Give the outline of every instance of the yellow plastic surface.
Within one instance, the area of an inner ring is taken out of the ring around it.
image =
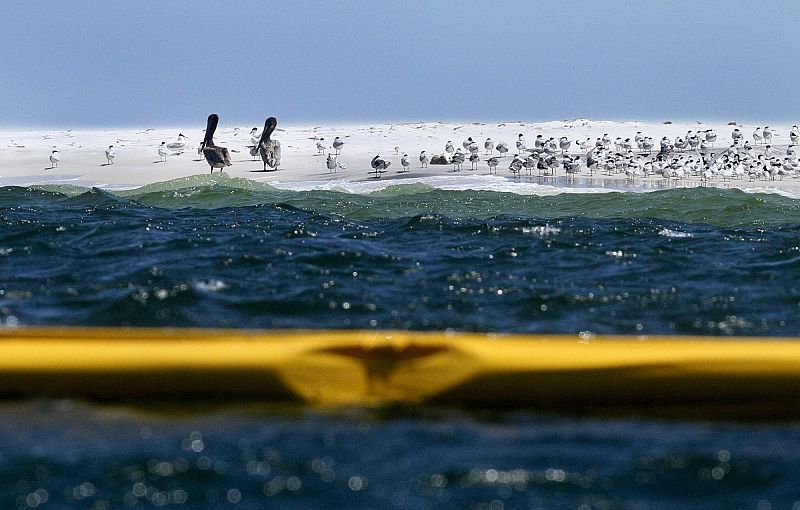
[[[160,399],[298,401],[317,406],[416,404],[452,405],[471,408],[529,408],[577,412],[656,411],[660,414],[698,414],[721,412],[743,416],[800,416],[800,343],[795,339],[692,337],[630,337],[598,336],[587,339],[565,335],[500,335],[381,331],[273,331],[166,329],[69,328],[0,329],[0,397],[46,396],[149,401]]]

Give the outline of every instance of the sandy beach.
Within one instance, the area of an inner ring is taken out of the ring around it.
[[[537,134],[545,139],[567,137],[572,143],[568,154],[586,156],[578,142],[608,135],[610,139],[633,138],[638,131],[658,142],[664,136],[674,139],[691,131],[715,130],[720,135],[708,152],[720,153],[732,144],[731,133],[736,126],[750,142],[755,125],[718,123],[658,123],[581,120],[543,122],[460,123],[430,122],[423,123],[297,126],[280,125],[273,135],[282,145],[282,159],[278,170],[263,172],[261,159],[250,156],[251,128],[262,124],[254,121],[253,125],[229,125],[222,119],[214,141],[231,151],[232,166],[225,169],[226,175],[293,189],[351,188],[353,183],[362,183],[355,189],[370,191],[401,179],[426,182],[438,187],[475,187],[526,193],[526,184],[542,185],[552,192],[588,188],[649,190],[667,187],[708,185],[800,196],[800,179],[791,176],[778,180],[741,178],[728,180],[717,178],[704,182],[697,175],[665,183],[661,176],[628,178],[623,174],[608,175],[595,171],[591,176],[584,159],[574,181],[568,182],[561,167],[554,176],[530,176],[524,171],[515,179],[508,168],[514,154],[517,137],[522,132],[531,147]],[[90,130],[0,130],[0,186],[65,185],[120,190],[209,172],[209,165],[196,151],[203,137],[204,126],[200,123],[191,127]],[[423,149],[431,156],[445,154],[445,143],[451,141],[458,148],[470,136],[480,145],[478,168],[471,171],[469,161],[456,173],[451,165],[431,165],[421,169],[419,154]],[[490,174],[483,145],[487,137],[507,143],[510,150],[500,161],[495,176]],[[161,163],[157,149],[161,142],[175,142],[179,133],[185,134],[185,149],[181,154],[173,153]],[[789,125],[775,125],[772,146],[777,156],[782,156],[789,145]],[[345,142],[337,161],[345,167],[333,172],[326,167],[326,155],[335,153],[330,144],[337,135]],[[377,154],[392,164],[378,180],[370,167],[370,161]],[[110,144],[115,146],[116,156],[113,164],[108,164],[104,153]],[[47,157],[54,148],[60,152],[60,161],[55,169]],[[402,172],[401,159],[407,153],[411,163],[408,172]],[[698,157],[699,152],[686,150],[675,154]],[[326,150],[321,154],[316,145],[320,139]]]

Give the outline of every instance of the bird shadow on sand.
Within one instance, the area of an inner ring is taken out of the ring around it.
[[[49,170],[57,168],[53,166],[52,166],[50,167],[45,167],[44,170]]]
[[[269,169],[265,170],[251,170],[248,172],[255,173],[260,173],[275,172],[279,170],[280,169]]]
[[[107,163],[99,165],[102,167],[110,166],[113,164],[109,163]]]

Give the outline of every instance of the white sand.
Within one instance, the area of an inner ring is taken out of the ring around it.
[[[643,190],[663,187],[660,177],[641,178],[630,184],[622,175],[606,176],[596,173],[592,180],[584,167],[576,184],[567,186],[559,179],[522,176],[519,180],[512,179],[508,165],[514,153],[518,133],[523,133],[530,147],[538,133],[546,138],[566,136],[573,142],[570,152],[584,154],[575,141],[609,134],[612,140],[619,137],[632,139],[638,130],[653,138],[657,149],[661,136],[684,136],[688,130],[715,129],[719,136],[711,152],[720,152],[731,144],[732,126],[716,123],[679,123],[675,124],[578,120],[573,121],[484,123],[421,123],[326,126],[279,126],[273,136],[282,143],[282,163],[277,171],[261,172],[263,164],[249,155],[250,127],[262,127],[264,121],[246,126],[229,126],[222,118],[214,142],[232,150],[233,165],[224,171],[231,177],[240,177],[292,189],[318,189],[333,188],[354,191],[371,191],[406,178],[448,189],[493,189],[524,193],[552,193],[626,187]],[[65,184],[114,190],[135,188],[146,184],[209,172],[209,167],[196,150],[203,137],[204,123],[174,128],[91,131],[0,131],[0,186],[27,186],[39,184]],[[449,139],[458,148],[469,135],[479,144],[481,161],[477,170],[471,170],[467,159],[461,172],[453,173],[451,164],[420,169],[418,157],[422,149],[431,156],[444,153],[444,145]],[[749,181],[746,176],[743,180],[724,181],[715,178],[710,185],[755,191],[774,192],[800,197],[800,178]],[[510,150],[497,169],[498,177],[489,176],[482,144],[487,137],[508,143]],[[347,165],[347,169],[332,174],[325,165],[326,155],[317,155],[316,139],[323,136],[328,153],[335,135],[346,141],[338,160]],[[189,137],[184,154],[169,156],[166,162],[159,162],[157,148],[162,141],[174,142],[179,132]],[[771,145],[781,157],[789,143],[789,125],[770,125],[777,132]],[[370,160],[376,153],[393,163],[380,180],[372,178]],[[413,163],[409,173],[399,173],[401,156],[405,151]],[[117,153],[114,165],[107,165],[104,151],[112,143]],[[59,149],[61,162],[52,169],[48,158],[53,147]],[[751,141],[755,125],[738,125],[745,138]],[[700,185],[699,177],[684,180],[680,185]]]

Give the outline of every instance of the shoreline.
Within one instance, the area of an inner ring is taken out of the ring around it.
[[[793,175],[782,180],[714,179],[705,183],[697,175],[666,183],[660,174],[629,179],[623,174],[607,175],[601,171],[590,173],[583,163],[573,182],[567,182],[563,168],[559,167],[555,176],[538,176],[535,169],[530,177],[524,169],[516,179],[508,169],[514,153],[514,143],[519,133],[523,133],[531,145],[537,134],[556,138],[565,136],[573,141],[569,154],[585,157],[585,151],[577,147],[577,140],[594,139],[608,133],[610,138],[632,137],[638,130],[657,141],[663,136],[673,138],[693,129],[715,129],[720,137],[710,151],[720,153],[731,144],[730,132],[734,126],[719,123],[653,124],[638,122],[618,122],[577,119],[567,122],[447,123],[439,122],[321,126],[280,126],[273,137],[282,143],[282,160],[278,170],[262,172],[263,163],[249,155],[250,128],[243,126],[227,126],[223,119],[215,138],[216,144],[229,148],[233,165],[224,169],[228,177],[247,179],[279,187],[302,188],[302,183],[355,183],[386,182],[399,183],[423,180],[470,181],[504,182],[534,184],[566,190],[601,188],[610,191],[643,191],[704,185],[800,197],[800,179]],[[204,130],[199,125],[185,128],[118,130],[0,131],[0,186],[69,185],[115,190],[130,190],[149,184],[209,173],[209,167],[197,151]],[[432,165],[420,169],[419,152],[425,149],[430,156],[443,154],[445,142],[451,140],[457,148],[468,135],[480,145],[478,170],[471,170],[469,160],[455,173],[452,165]],[[510,149],[497,166],[497,179],[488,170],[483,142],[487,137],[508,143]],[[179,132],[187,136],[184,153],[167,156],[166,162],[160,163],[157,148],[162,141],[168,143],[175,141]],[[331,172],[326,166],[326,154],[333,151],[329,144],[336,135],[346,142],[338,159],[347,169]],[[776,135],[773,147],[781,155],[789,145],[789,125],[775,126]],[[380,178],[374,178],[369,159],[377,154],[392,164]],[[57,168],[52,168],[47,156],[55,146],[62,157]],[[107,164],[104,151],[109,145],[114,145],[117,154],[113,164]],[[409,172],[401,172],[400,158],[406,152],[411,163]],[[315,144],[324,137],[325,153],[319,154]],[[739,126],[747,139],[753,126]],[[700,157],[694,150],[676,154]]]

